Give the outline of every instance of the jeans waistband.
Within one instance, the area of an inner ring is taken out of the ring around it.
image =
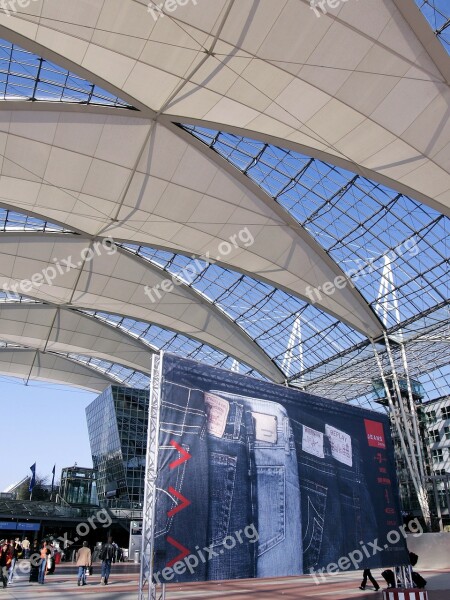
[[[162,399],[161,408],[161,417],[160,429],[161,431],[179,436],[186,435],[191,435],[204,436],[206,428],[206,416],[204,400],[202,391],[189,388],[168,382],[165,389],[165,393]]]
[[[243,396],[226,392],[218,391],[212,391],[211,393],[227,400],[236,402],[242,405],[248,415],[246,420],[247,424],[248,432],[256,446],[281,447],[287,450],[294,448],[293,433],[290,425],[290,421],[285,408],[278,403],[257,398]],[[268,421],[266,427],[269,427],[268,436],[263,439],[258,439],[259,429],[265,425],[263,421],[266,416],[275,418],[274,422]]]
[[[207,392],[204,396],[207,415],[207,432],[214,438],[229,441],[246,442],[248,433],[246,423],[244,407],[242,403],[229,400],[215,394]]]
[[[303,456],[313,460],[332,460],[339,468],[340,475],[348,474],[352,478],[359,474],[361,470],[359,444],[358,440],[345,432],[333,427],[329,431],[327,436],[327,428],[328,424],[315,421],[306,423],[291,418],[291,423],[295,431],[295,438],[296,442],[300,447]],[[330,436],[333,431],[336,433],[343,434],[345,442],[339,447],[339,443],[333,444]],[[315,436],[320,445],[319,451],[315,454],[312,446]],[[317,434],[321,434],[321,438]],[[351,450],[349,447],[351,443]]]

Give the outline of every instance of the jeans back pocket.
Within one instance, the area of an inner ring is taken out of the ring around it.
[[[328,488],[324,486],[306,479],[300,480],[301,495],[303,542],[303,550],[304,572],[308,572],[311,567],[315,568],[318,564],[322,543],[324,527]]]
[[[179,500],[168,491],[170,487],[174,488],[177,492],[182,493],[185,477],[186,461],[175,469],[170,470],[169,465],[178,454],[174,451],[174,446],[160,446],[158,453],[158,475],[157,486],[164,485],[164,488],[157,487],[156,492],[155,523],[155,537],[165,536],[169,533],[172,523],[174,517],[167,514],[179,504]],[[189,446],[185,444],[181,444],[184,450],[189,452]],[[164,477],[159,476],[161,472],[164,472]]]
[[[258,505],[258,527],[259,531],[258,550],[258,555],[260,556],[285,539],[286,500],[285,477],[285,467],[281,466],[256,466],[257,475]]]
[[[235,492],[235,484],[237,464],[237,458],[232,456],[216,452],[210,452],[210,496],[209,539],[212,544],[221,544],[223,540],[229,533],[230,522],[233,499]]]

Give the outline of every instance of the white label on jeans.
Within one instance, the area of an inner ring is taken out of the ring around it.
[[[255,412],[251,412],[255,422],[255,437],[256,441],[267,442],[274,444],[278,443],[277,442],[277,418],[274,416]]]
[[[326,425],[326,434],[330,441],[331,446],[332,456],[338,461],[351,467],[352,465],[352,444],[350,435],[331,426]]]
[[[205,392],[205,400],[207,415],[207,429],[210,434],[216,437],[222,437],[224,433],[227,421],[229,410],[229,402],[226,400],[217,396]]]
[[[324,458],[324,434],[318,431],[303,425],[302,449],[303,451],[318,457],[320,458]]]

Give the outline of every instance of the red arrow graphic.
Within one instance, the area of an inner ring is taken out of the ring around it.
[[[180,554],[170,561],[167,565],[167,567],[171,567],[177,562],[184,559],[184,558],[190,554],[190,551],[178,542],[168,535],[166,539],[168,541],[167,542],[175,547],[179,550],[180,550]]]
[[[179,466],[185,462],[192,458],[192,455],[179,445],[176,441],[173,440],[169,443],[181,454],[180,458],[170,463],[169,468],[171,470]]]
[[[172,495],[174,495],[177,499],[181,501],[181,504],[178,505],[171,510],[167,512],[167,516],[170,518],[171,517],[185,508],[191,504],[191,502],[180,493],[172,487],[169,487],[168,492]]]

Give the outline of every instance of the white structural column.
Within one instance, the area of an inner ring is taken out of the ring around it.
[[[304,369],[303,343],[302,336],[301,319],[298,315],[294,321],[288,343],[288,346],[282,362],[282,370],[288,377],[291,373],[291,367],[293,362],[299,360],[298,371],[301,373]],[[302,374],[299,381],[302,383],[305,381]]]
[[[402,341],[402,330],[396,332],[395,341],[384,332],[384,340],[389,360],[393,390],[389,389],[389,383],[382,372],[383,381],[388,399],[394,391],[394,401],[389,403],[392,417],[402,443],[402,450],[406,460],[424,519],[428,527],[431,527],[431,516],[425,481],[424,459],[420,440],[417,409],[413,398],[406,353]],[[379,287],[377,303],[375,309],[387,330],[392,324],[392,320],[398,325],[401,321],[398,298],[394,275],[394,263],[389,255],[384,255],[384,264]],[[407,395],[402,394],[393,353],[392,344],[399,345],[403,368],[401,378],[406,381]],[[382,369],[380,360],[378,362],[381,373]]]
[[[393,263],[391,257],[387,254],[383,256],[384,263],[377,298],[377,302],[375,306],[375,310],[386,328],[389,328],[389,316],[393,316],[396,323],[400,323],[400,317],[398,297],[397,291],[394,280]]]

